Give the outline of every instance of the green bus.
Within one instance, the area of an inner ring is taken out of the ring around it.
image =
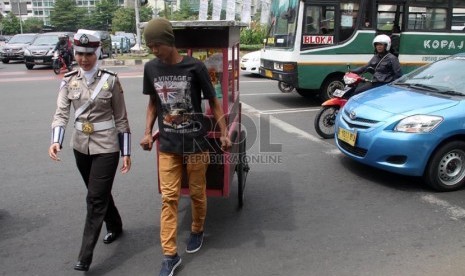
[[[464,28],[465,0],[330,0],[326,1],[308,0],[272,0],[271,5],[270,27],[264,48],[261,53],[260,72],[262,76],[292,85],[300,95],[307,96],[318,93],[322,101],[331,98],[333,91],[344,86],[342,79],[349,65],[353,68],[366,64],[374,54],[372,42],[375,36],[382,33],[390,35],[404,73],[423,65],[465,50],[465,33]],[[400,27],[400,33],[391,33],[394,26]]]

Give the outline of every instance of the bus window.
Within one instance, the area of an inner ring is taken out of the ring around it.
[[[284,3],[279,2],[275,2],[271,5],[269,31],[267,37],[266,42],[266,46],[276,47],[281,48],[293,48],[295,40],[295,33],[297,24],[296,16],[297,18],[297,0],[291,0]]]
[[[394,25],[398,25],[401,26],[402,24],[402,20],[403,6],[389,5],[379,5],[378,8],[377,19],[377,23],[376,27],[379,32],[384,33],[390,33]],[[400,22],[396,22],[396,17],[398,18],[398,20]]]
[[[332,34],[334,31],[334,6],[306,6],[305,10],[303,26],[303,31],[302,29],[303,34]]]
[[[424,31],[446,29],[447,8],[435,8],[414,6],[410,6],[408,14],[408,24],[407,28],[411,30],[426,30]]]
[[[304,9],[304,13],[302,25],[302,49],[309,48],[314,46],[318,46],[329,45],[334,44],[334,22],[335,6],[324,6],[306,5]]]
[[[465,0],[454,0],[453,2],[452,17],[451,26],[451,30],[461,31],[465,31]]]
[[[452,20],[451,30],[456,30],[463,31],[465,28],[465,14],[457,13],[455,13],[456,8],[455,10],[454,8],[454,12]]]
[[[352,2],[341,2],[340,7],[341,11],[340,26],[341,26],[339,36],[339,41],[341,42],[346,40],[351,37],[355,30],[356,23],[355,25],[355,23],[357,18],[359,7],[358,3]]]
[[[335,14],[334,7],[332,6],[328,7],[324,7],[323,10],[323,17],[321,21],[321,29],[323,34],[333,34],[334,32],[334,18]]]

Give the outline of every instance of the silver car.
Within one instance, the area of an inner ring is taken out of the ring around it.
[[[37,36],[37,34],[17,34],[12,37],[0,50],[0,58],[4,64],[9,63],[10,60],[24,60],[24,53],[25,47],[30,46]]]

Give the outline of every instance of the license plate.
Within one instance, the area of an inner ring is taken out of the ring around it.
[[[341,89],[337,89],[333,92],[333,96],[336,97],[342,97],[346,92],[350,90],[350,88],[346,88],[342,90]]]
[[[43,60],[39,59],[34,60],[35,63],[43,63]]]
[[[265,76],[271,78],[272,78],[272,72],[269,70],[265,70]]]
[[[357,132],[355,131],[350,131],[339,127],[337,136],[340,140],[345,142],[352,146],[355,146],[355,144],[357,136]]]

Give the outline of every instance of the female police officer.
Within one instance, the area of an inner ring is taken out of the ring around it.
[[[52,143],[49,149],[49,155],[52,160],[59,161],[57,154],[61,149],[66,126],[70,117],[71,104],[75,113],[74,130],[71,144],[73,148],[77,166],[87,188],[87,214],[80,253],[74,269],[82,271],[88,271],[93,255],[93,251],[99,236],[104,220],[108,232],[104,239],[104,243],[112,243],[122,232],[122,225],[121,218],[112,198],[111,191],[119,160],[119,150],[124,161],[120,171],[124,174],[128,172],[131,166],[130,151],[130,133],[122,87],[116,74],[106,70],[98,68],[97,58],[100,50],[100,42],[98,38],[89,34],[77,33],[74,37],[75,58],[81,69],[65,74],[59,90],[57,105],[52,124]]]

